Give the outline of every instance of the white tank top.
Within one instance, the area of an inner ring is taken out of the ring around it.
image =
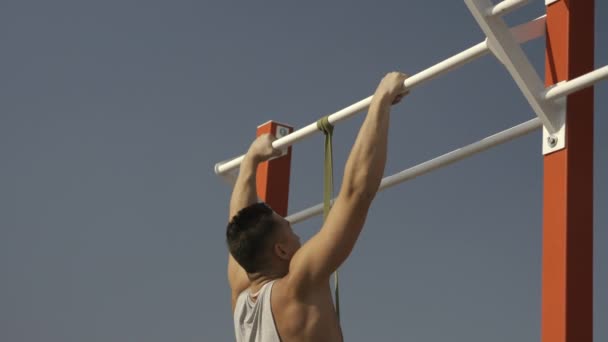
[[[264,284],[257,294],[251,294],[249,289],[242,292],[237,299],[234,312],[234,322],[236,342],[280,342],[280,340],[275,324],[271,308],[271,304],[270,300],[274,281]]]

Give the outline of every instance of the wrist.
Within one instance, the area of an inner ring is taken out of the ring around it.
[[[391,96],[389,93],[385,92],[376,92],[371,100],[381,105],[390,105],[394,99],[394,96]]]
[[[256,165],[262,162],[261,157],[254,153],[248,152],[245,156],[243,160],[243,163],[251,164]]]

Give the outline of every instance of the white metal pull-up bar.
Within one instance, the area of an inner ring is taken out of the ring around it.
[[[467,63],[485,55],[491,51],[485,39],[476,45],[428,68],[406,79],[404,83],[406,89],[411,89],[423,83],[457,68]],[[521,44],[544,35],[545,31],[545,16],[540,17],[524,24],[512,28],[511,31],[515,38]],[[288,135],[273,142],[273,147],[277,149],[285,148],[298,142],[319,132],[315,122],[308,125]],[[328,118],[329,122],[334,125],[368,108],[371,102],[372,96],[366,98],[355,103],[332,114]],[[238,167],[243,160],[244,154],[225,162],[220,162],[215,165],[215,172],[218,176]]]
[[[480,140],[476,142],[437,157],[382,179],[378,192],[381,191],[437,169],[486,150],[492,147],[509,141],[534,131],[542,127],[542,123],[539,118],[535,118],[528,121]],[[323,202],[291,215],[286,218],[290,223],[294,224],[316,216],[323,212]]]
[[[552,87],[547,88],[542,95],[542,98],[546,100],[553,100],[557,98],[562,97],[587,87],[591,84],[596,83],[601,80],[608,79],[608,65],[605,66],[571,80],[558,83]]]
[[[485,13],[489,16],[502,16],[523,6],[527,4],[530,0],[505,0],[488,9]]]

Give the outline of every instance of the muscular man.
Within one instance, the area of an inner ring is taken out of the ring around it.
[[[330,275],[344,262],[351,252],[363,227],[368,211],[378,189],[385,168],[390,106],[399,102],[406,93],[403,83],[407,76],[393,71],[383,78],[374,94],[368,113],[361,127],[346,164],[341,188],[331,211],[319,232],[301,246],[299,237],[293,231],[289,222],[263,203],[258,203],[256,193],[256,170],[258,164],[281,153],[272,147],[273,138],[268,135],[261,136],[253,142],[242,163],[230,202],[229,223],[227,227],[227,242],[230,253],[228,264],[228,278],[232,293],[232,307],[237,342],[342,341],[342,332],[335,312],[329,283]]]

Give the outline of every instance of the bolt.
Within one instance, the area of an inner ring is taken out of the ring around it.
[[[557,137],[552,135],[547,138],[547,142],[551,148],[553,148],[557,145],[558,141],[558,139]]]

